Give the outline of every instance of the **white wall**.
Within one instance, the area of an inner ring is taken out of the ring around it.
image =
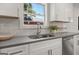
[[[17,28],[18,30],[19,25],[17,24],[19,24],[19,20],[17,19],[5,18],[0,18],[0,32],[14,32]]]

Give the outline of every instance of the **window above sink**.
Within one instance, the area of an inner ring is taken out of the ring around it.
[[[45,6],[43,4],[37,3],[24,3],[24,24],[27,25],[27,24],[30,25],[37,25],[35,24],[40,23],[42,25],[44,24],[45,18],[44,20],[45,15],[44,17],[45,14],[44,9],[45,11]]]
[[[42,27],[48,26],[47,25],[47,4],[37,3],[20,3],[19,10],[20,24],[22,28],[36,28],[37,27],[37,23],[40,23]]]

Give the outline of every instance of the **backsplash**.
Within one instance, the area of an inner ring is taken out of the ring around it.
[[[36,35],[37,31],[37,29],[20,29],[19,31],[18,29],[17,35],[20,35],[18,36],[23,35]],[[46,28],[42,29],[41,28],[41,33],[39,34],[42,34],[49,33],[48,29],[44,29]]]
[[[20,29],[20,21],[18,19],[14,19],[4,18],[0,18],[0,32],[9,32],[13,33],[17,32],[16,35],[32,35],[36,34],[37,30],[38,29],[29,29],[31,28],[25,29]],[[65,24],[61,23],[52,23],[49,25],[56,25],[61,28],[58,30],[59,32],[64,31],[75,31],[75,29],[73,28],[75,28],[73,23],[73,21],[71,26],[70,24],[72,23],[63,23]],[[42,28],[41,30],[41,34],[48,33],[49,33],[48,29],[46,28]],[[74,19],[75,25],[77,23]]]
[[[37,30],[38,29],[19,29],[20,27],[20,21],[17,19],[13,19],[5,18],[7,19],[3,18],[0,18],[0,32],[9,32],[13,33],[17,32],[16,36],[17,35],[31,35],[36,34]],[[47,30],[49,29],[43,28],[45,29],[41,29],[41,34],[50,32]]]
[[[58,28],[59,26],[58,32],[65,31],[63,30],[67,28],[63,26],[65,24],[58,22],[52,22],[51,21],[50,26],[55,26],[55,24]]]
[[[19,20],[18,19],[14,19],[4,18],[0,18],[0,32],[12,32],[16,30],[17,28],[18,30],[19,24]]]

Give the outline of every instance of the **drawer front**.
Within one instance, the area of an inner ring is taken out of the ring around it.
[[[1,49],[0,52],[1,50],[0,54],[4,54],[3,53],[10,55],[23,55],[28,54],[28,45],[23,45],[21,46],[11,47],[9,48]]]

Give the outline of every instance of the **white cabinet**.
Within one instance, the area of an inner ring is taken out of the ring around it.
[[[18,3],[0,3],[0,15],[3,16],[9,16],[18,17]]]
[[[1,49],[0,50],[0,55],[62,55],[62,38],[59,38],[55,39],[49,40],[37,42],[29,44],[17,46],[9,47]]]
[[[7,48],[1,49],[0,50],[0,55],[27,55],[28,53],[28,45],[22,45],[20,46],[16,46]]]
[[[73,4],[71,3],[53,3],[51,4],[50,5],[50,21],[71,21],[73,16]]]
[[[63,37],[62,41],[63,39],[62,43],[63,42],[62,46],[63,44],[63,55],[73,55],[74,53],[74,40],[73,36],[66,36],[68,37]]]
[[[57,38],[57,39],[50,40],[38,42],[30,44],[30,55],[62,55],[62,39],[61,38]]]
[[[71,3],[66,3],[65,8],[65,20],[72,22],[73,20],[73,4]]]
[[[56,7],[55,3],[51,3],[53,4],[49,4],[50,10],[49,8],[50,20],[51,21],[57,20],[54,18],[56,17],[55,8],[56,8],[55,5]]]
[[[56,12],[55,10],[56,16],[55,14],[56,18],[55,19],[59,21],[63,21],[65,17],[65,4],[61,3],[56,3],[55,6],[56,4],[55,8]]]
[[[74,38],[74,55],[79,55],[79,35],[75,35]]]

